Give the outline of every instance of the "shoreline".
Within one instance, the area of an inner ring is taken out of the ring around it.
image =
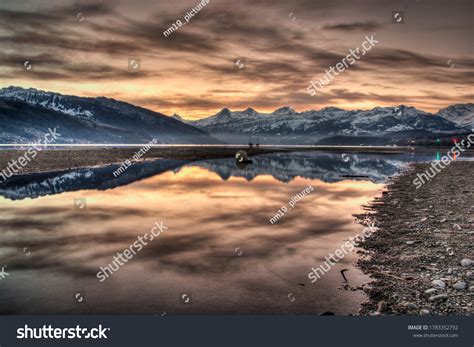
[[[122,164],[128,160],[132,161],[134,154],[140,150],[140,147],[126,147],[122,148],[81,148],[59,149],[49,149],[38,151],[37,156],[26,165],[18,175],[33,173],[40,173],[81,169],[85,168],[106,166],[116,164]],[[170,147],[162,148],[153,147],[141,156],[139,162],[150,161],[162,159],[171,159],[193,161],[208,159],[212,159],[234,157],[236,152],[240,149],[233,148],[231,149],[222,148],[210,149],[200,147],[192,148],[174,148]],[[0,171],[8,166],[9,161],[16,159],[26,150],[14,149],[0,151]],[[249,155],[253,155],[278,152],[282,152],[282,150],[261,149],[257,148],[249,149],[245,149]]]
[[[381,196],[374,199],[370,205],[366,207],[367,213],[354,215],[360,222],[367,218],[375,219],[378,231],[360,245],[360,258],[357,263],[364,273],[371,275],[373,280],[365,290],[369,299],[361,308],[359,315],[472,315],[474,311],[473,305],[474,293],[474,265],[468,261],[474,259],[474,187],[472,183],[472,174],[474,170],[474,161],[454,161],[418,190],[413,183],[418,174],[430,167],[430,163],[416,163],[390,180]]]
[[[226,146],[218,147],[194,146],[188,147],[184,146],[166,147],[152,147],[141,157],[142,161],[162,159],[170,159],[194,161],[210,159],[229,158],[235,157],[237,151],[244,150],[250,156],[273,153],[311,151],[329,151],[337,153],[349,153],[353,152],[389,155],[394,154],[407,153],[406,148],[386,147],[325,147],[270,147]],[[46,149],[38,151],[36,156],[17,174],[39,173],[59,171],[63,171],[116,164],[121,164],[127,160],[131,160],[140,147],[100,148],[77,148]],[[11,160],[16,160],[27,150],[23,149],[1,149],[0,154],[0,171],[6,168]]]

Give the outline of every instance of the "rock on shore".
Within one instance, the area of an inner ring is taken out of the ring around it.
[[[426,163],[414,163],[410,169],[393,179],[382,196],[374,201],[367,214],[356,216],[361,220],[368,218],[375,218],[378,231],[361,245],[364,255],[359,262],[359,266],[374,279],[367,291],[370,301],[364,304],[360,313],[367,315],[379,314],[379,302],[385,302],[384,314],[441,315],[473,315],[474,257],[473,247],[474,241],[474,161],[455,161],[418,189],[412,184],[418,173],[424,172],[430,165]]]

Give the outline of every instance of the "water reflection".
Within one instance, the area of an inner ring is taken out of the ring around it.
[[[325,182],[336,182],[348,179],[359,180],[369,180],[376,183],[382,183],[390,176],[396,174],[405,162],[427,159],[425,157],[406,155],[371,155],[349,154],[343,155],[335,153],[313,152],[303,152],[299,153],[285,153],[257,156],[253,158],[253,163],[249,165],[238,165],[234,159],[220,159],[199,161],[188,165],[200,167],[216,173],[223,179],[227,180],[231,177],[242,177],[249,181],[261,175],[269,175],[281,182],[287,183],[298,177],[321,180]],[[85,169],[51,173],[33,174],[14,177],[0,184],[0,196],[13,200],[19,200],[27,198],[33,199],[43,196],[88,189],[106,190],[126,185],[170,170],[178,170],[187,162],[174,160],[159,160],[153,162],[137,163],[116,178],[112,173],[120,166],[112,165],[105,167]]]
[[[379,192],[381,185],[365,180],[352,181],[339,179],[332,183],[307,176],[336,177],[337,164],[320,157],[315,161],[304,156],[293,159],[285,165],[283,157],[256,159],[250,175],[241,178],[237,170],[222,180],[222,170],[235,170],[221,161],[207,161],[184,166],[180,163],[168,163],[171,170],[147,177],[145,172],[140,180],[119,184],[91,179],[91,175],[70,176],[51,185],[50,177],[37,181],[38,190],[31,184],[4,198],[0,198],[0,264],[8,266],[10,276],[0,283],[0,313],[13,314],[41,313],[152,314],[254,314],[317,314],[327,311],[343,314],[356,313],[365,297],[361,291],[341,290],[342,278],[339,272],[343,267],[351,269],[346,274],[352,287],[359,286],[369,280],[351,265],[357,256],[351,253],[315,284],[311,284],[307,276],[312,266],[317,266],[349,237],[361,231],[352,216]],[[169,229],[148,245],[111,277],[100,283],[96,276],[100,267],[110,264],[117,252],[122,251],[162,219]],[[274,225],[268,222],[279,208],[310,184],[315,189]],[[75,198],[86,198],[87,210],[79,210],[72,204]],[[181,293],[189,293],[193,302],[184,305],[180,300]],[[83,293],[85,300],[79,304],[74,298],[76,292]],[[377,171],[385,170],[386,166],[372,162]],[[11,198],[32,197],[36,199],[11,200]],[[364,163],[365,173],[369,174],[368,166]],[[92,175],[99,175],[96,168]]]
[[[166,160],[134,165],[118,178],[112,177],[117,166],[17,177],[0,186],[0,266],[6,265],[10,276],[0,281],[0,314],[50,313],[105,314],[256,314],[317,314],[327,311],[343,314],[356,313],[365,297],[361,291],[341,290],[343,279],[339,271],[344,268],[350,269],[345,274],[351,286],[356,287],[368,282],[368,278],[352,265],[357,255],[351,254],[345,258],[315,284],[311,284],[307,276],[311,268],[320,265],[329,252],[334,252],[349,236],[359,233],[362,228],[354,222],[352,214],[361,212],[361,207],[378,194],[385,179],[394,174],[408,161],[434,159],[426,157],[347,154],[345,158],[338,154],[306,153],[276,154],[254,157],[251,165],[239,168],[233,159],[208,160],[194,163]],[[117,272],[101,284],[96,276],[101,266],[111,263],[116,252],[123,251],[161,219],[170,228],[145,247]],[[315,189],[272,226],[268,220],[296,194],[310,185]],[[87,209],[76,209],[73,201],[82,197],[87,203]],[[189,294],[193,301],[185,304],[179,299],[183,292]],[[80,291],[85,301],[78,303],[74,295]]]
[[[121,165],[111,165],[103,167],[72,170],[66,171],[19,175],[14,176],[6,181],[0,183],[0,196],[13,200],[19,200],[27,198],[35,199],[42,196],[59,194],[64,192],[91,189],[102,190],[111,189],[129,184],[167,171],[176,169],[186,163],[187,161],[162,159],[150,162],[137,163],[116,177],[114,173]]]
[[[321,180],[325,182],[338,182],[348,178],[358,180],[369,180],[376,183],[383,183],[388,177],[397,173],[403,165],[411,161],[426,160],[427,157],[418,156],[414,157],[408,154],[384,155],[345,154],[318,152],[300,152],[298,153],[279,153],[254,157],[252,164],[238,167],[233,159],[217,159],[197,162],[189,165],[202,167],[218,174],[222,179],[226,180],[230,177],[242,177],[249,181],[260,175],[269,175],[282,182],[289,182],[298,177]]]

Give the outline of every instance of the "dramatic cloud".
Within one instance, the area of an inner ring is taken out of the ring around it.
[[[24,1],[4,0],[0,5],[0,86],[16,85],[85,96],[105,95],[124,100],[168,114],[175,112],[191,119],[216,113],[222,107],[239,108],[254,107],[263,111],[271,111],[283,105],[290,105],[298,110],[335,106],[349,109],[391,105],[405,103],[431,112],[453,103],[471,101],[474,78],[474,63],[470,33],[473,4],[467,0],[418,2],[396,7],[390,0],[369,0],[356,2],[300,0],[293,1],[247,0],[236,2],[229,0],[212,0],[186,23],[184,16],[200,2],[193,0],[152,2],[147,0],[123,1],[64,0]],[[310,80],[323,76],[326,70],[335,65],[373,33],[379,42],[370,52],[337,77],[318,95],[311,97],[306,90]],[[392,24],[392,11],[404,11],[405,24]],[[162,34],[178,20],[185,24],[167,36]],[[140,62],[137,70],[129,69],[131,59]],[[25,62],[33,65],[33,69],[25,70]]]

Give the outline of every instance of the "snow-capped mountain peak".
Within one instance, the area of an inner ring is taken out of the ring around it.
[[[255,116],[259,113],[256,110],[250,107],[249,107],[244,111],[243,112],[249,116]]]
[[[273,111],[273,114],[280,115],[289,115],[294,114],[296,113],[294,109],[292,107],[288,106],[283,106],[285,107],[278,108],[277,110]]]
[[[186,122],[179,114],[175,113],[173,113],[170,117],[184,123]]]
[[[46,108],[73,116],[78,116],[90,118],[95,115],[89,110],[85,110],[74,104],[73,99],[76,97],[62,95],[58,93],[48,92],[32,88],[27,89],[11,86],[6,88],[0,89],[0,98],[5,98],[23,101],[32,105],[42,106]]]
[[[231,117],[232,115],[232,113],[230,109],[226,107],[227,108],[224,108],[216,115],[223,118]]]
[[[0,142],[5,143],[20,143],[37,140],[47,127],[60,127],[62,136],[61,143],[144,143],[155,139],[160,143],[219,143],[205,132],[185,123],[177,121],[157,112],[125,102],[104,97],[84,97],[64,95],[52,92],[46,92],[35,89],[25,89],[17,87],[0,88]]]
[[[346,112],[346,111],[340,108],[332,106],[327,107],[323,108],[319,111],[322,112],[338,112],[342,111]]]
[[[466,128],[433,114],[405,105],[401,105],[393,107],[378,107],[368,110],[345,110],[335,107],[327,107],[320,110],[311,110],[299,112],[288,106],[280,108],[271,113],[255,113],[250,109],[235,112],[225,109],[213,116],[190,123],[217,136],[222,133],[222,138],[229,139],[233,136],[240,141],[249,136],[259,136],[270,143],[283,141],[297,144],[308,143],[314,143],[321,139],[335,137],[378,137],[387,139],[392,138],[410,138],[432,134],[465,133]]]
[[[438,115],[448,120],[456,123],[460,125],[467,126],[474,130],[474,103],[466,103],[464,104],[455,104],[448,107],[442,109],[438,111],[437,115]]]
[[[242,111],[232,111],[228,108],[224,108],[216,114],[204,119],[200,119],[196,121],[191,121],[188,123],[198,127],[205,127],[222,124],[230,124],[244,120],[252,121],[261,117],[261,114],[252,108],[250,107]]]
[[[411,116],[428,115],[432,116],[432,114],[419,110],[414,107],[405,105],[401,105],[393,107],[377,107],[373,109],[379,111],[391,110],[391,112],[399,116]]]

